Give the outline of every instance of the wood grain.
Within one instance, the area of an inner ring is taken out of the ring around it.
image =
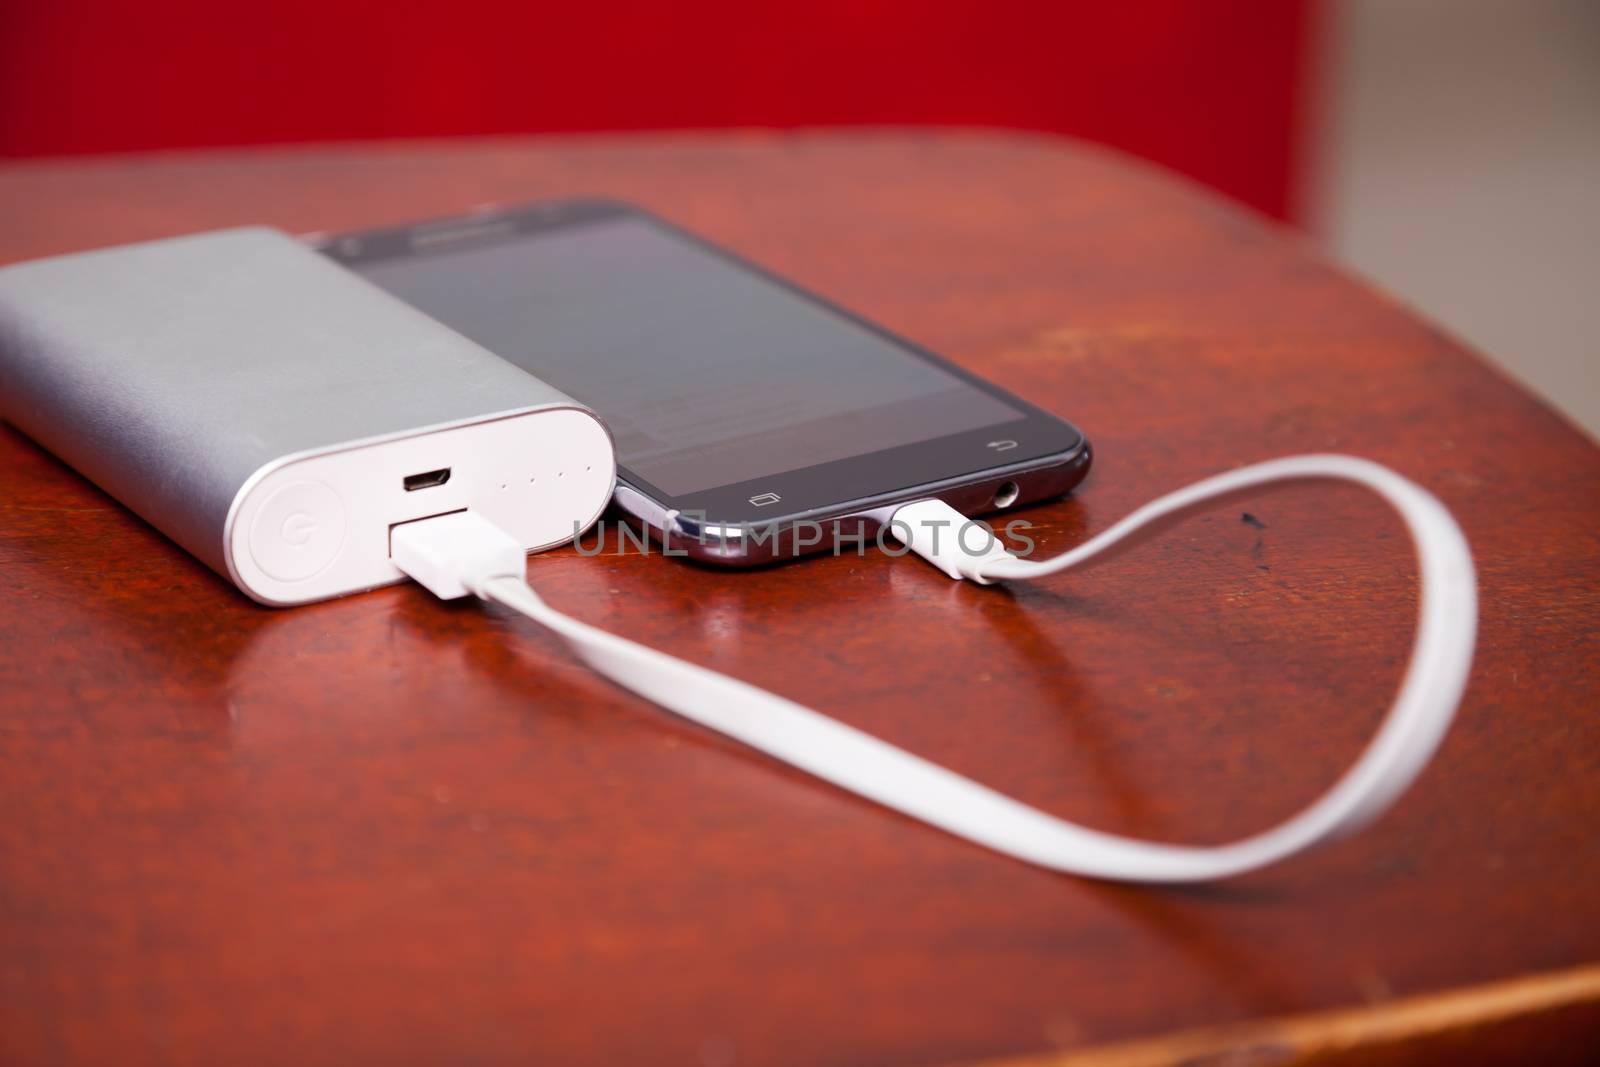
[[[1590,441],[1429,324],[1329,266],[1295,236],[1165,175],[1079,144],[1010,135],[883,133],[500,141],[10,164],[0,167],[0,261],[247,222],[330,231],[453,212],[479,203],[584,193],[631,198],[802,281],[1072,419],[1095,440],[1098,465],[1075,497],[1029,510],[1044,552],[1069,546],[1151,496],[1224,468],[1294,451],[1346,450],[1390,464],[1437,492],[1461,518],[1481,567],[1481,647],[1459,724],[1416,789],[1368,832],[1281,867],[1215,888],[1147,891],[1052,875],[983,852],[816,782],[672,718],[590,676],[522,620],[401,587],[289,612],[258,608],[16,432],[0,427],[0,1057],[6,1063],[438,1063],[924,1064],[1023,1056],[1427,995],[1600,960],[1600,453]],[[1170,840],[1216,841],[1266,825],[1322,790],[1361,746],[1395,685],[1406,654],[1416,584],[1403,529],[1357,490],[1296,487],[1237,508],[1186,524],[1161,543],[1097,572],[1012,591],[959,586],[913,561],[847,556],[736,574],[653,557],[549,553],[530,560],[530,576],[558,609],[794,697],[1073,819]]]

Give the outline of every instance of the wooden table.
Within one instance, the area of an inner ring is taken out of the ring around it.
[[[1593,443],[1436,328],[1331,267],[1295,235],[1128,159],[1058,140],[975,134],[745,135],[422,144],[8,164],[0,169],[0,261],[243,223],[333,231],[566,193],[634,199],[853,306],[1079,423],[1097,444],[1098,465],[1076,497],[1031,510],[1045,552],[1067,547],[1149,497],[1220,469],[1281,454],[1339,449],[1387,462],[1437,492],[1458,514],[1478,554],[1483,605],[1480,653],[1459,723],[1417,788],[1368,832],[1260,874],[1202,890],[1128,888],[1048,874],[929,830],[688,725],[594,678],[523,620],[399,587],[294,611],[258,608],[29,441],[0,428],[0,1061],[11,1063],[349,1064],[354,1063],[834,1064],[1275,1062],[1395,1062],[1408,1056],[1585,1062],[1600,1046],[1600,455]],[[544,553],[528,569],[550,602],[586,620],[789,695],[1064,815],[1118,831],[1206,843],[1264,827],[1322,790],[1359,749],[1392,694],[1407,651],[1416,582],[1400,524],[1358,490],[1287,490],[1197,521],[1113,567],[1012,591],[956,585],[917,561],[848,556],[732,574],[656,557]]]

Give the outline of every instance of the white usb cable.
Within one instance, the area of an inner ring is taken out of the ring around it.
[[[550,608],[524,581],[526,559],[518,543],[474,512],[462,512],[395,527],[392,540],[395,564],[444,599],[472,593],[515,609],[559,635],[591,668],[649,700],[842,787],[991,849],[1055,870],[1105,879],[1167,883],[1209,881],[1256,869],[1361,826],[1385,810],[1420,773],[1444,736],[1464,691],[1476,636],[1476,581],[1467,543],[1455,521],[1433,496],[1386,467],[1348,456],[1310,455],[1269,461],[1213,477],[1149,503],[1085,544],[1047,561],[1014,558],[990,539],[975,554],[966,551],[958,534],[967,519],[937,500],[899,508],[892,528],[911,548],[953,576],[983,582],[1037,578],[1102,558],[1199,506],[1275,483],[1333,479],[1354,482],[1377,492],[1400,513],[1416,546],[1421,574],[1420,615],[1410,663],[1395,702],[1366,751],[1335,785],[1311,805],[1270,830],[1224,846],[1192,847],[1149,842],[1103,833],[1059,819],[782,697],[589,626]]]

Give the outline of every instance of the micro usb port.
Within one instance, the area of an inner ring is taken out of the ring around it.
[[[449,481],[451,474],[451,468],[443,468],[404,477],[403,483],[405,491],[410,492],[442,485]]]

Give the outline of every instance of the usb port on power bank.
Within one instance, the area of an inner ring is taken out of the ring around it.
[[[451,468],[442,468],[437,470],[416,474],[404,477],[403,482],[405,491],[410,492],[442,485],[449,481],[451,474]]]

